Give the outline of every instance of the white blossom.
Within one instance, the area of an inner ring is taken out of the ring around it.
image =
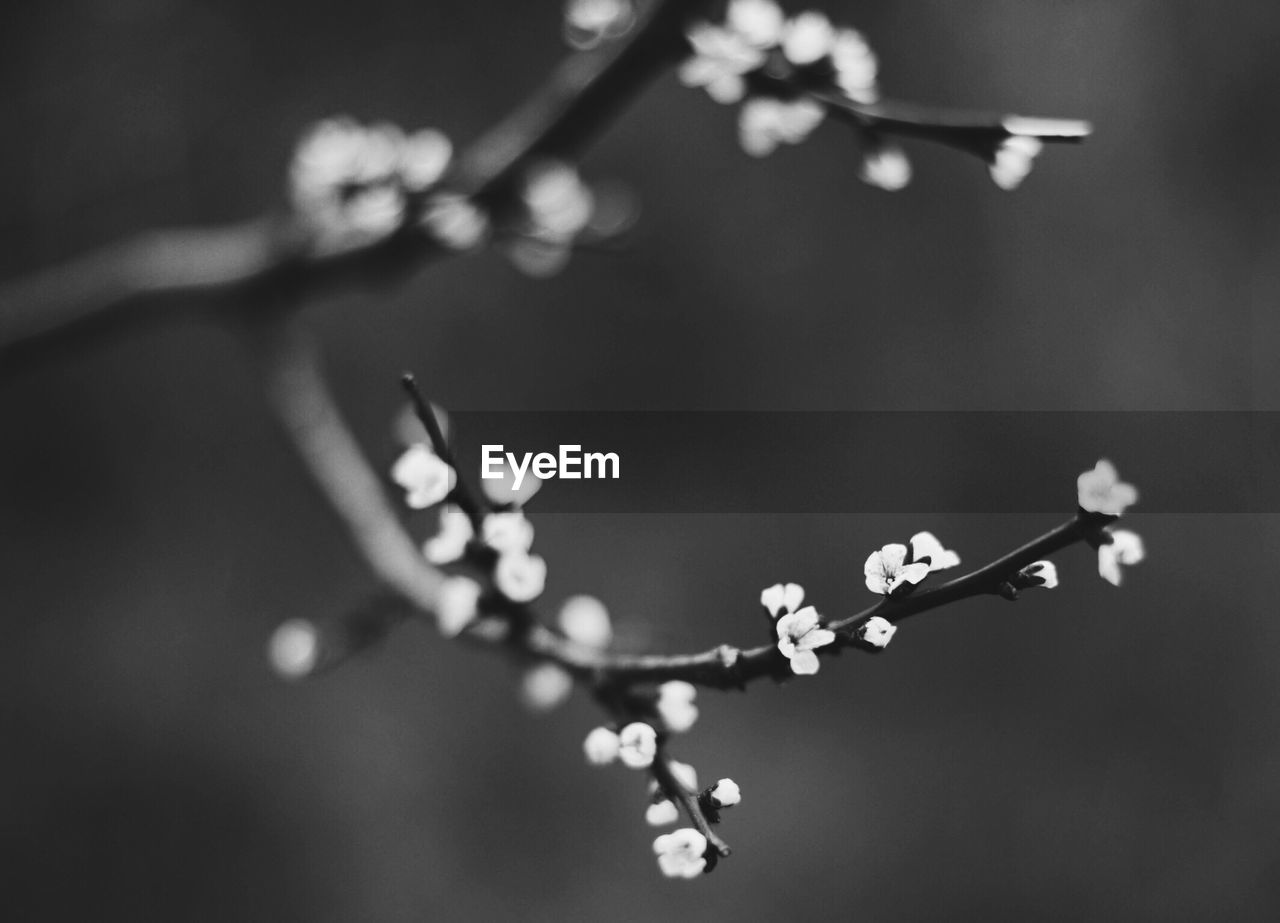
[[[528,554],[521,551],[510,551],[500,555],[494,569],[494,583],[498,590],[511,601],[518,603],[527,603],[538,597],[544,589],[547,572],[546,562],[541,556]]]
[[[871,147],[864,153],[858,176],[865,183],[887,191],[898,191],[908,185],[912,176],[911,164],[902,148],[895,144],[880,142]]]
[[[299,679],[308,675],[314,670],[319,660],[320,650],[319,632],[311,621],[299,618],[284,621],[272,635],[268,645],[268,659],[275,672],[286,679]]]
[[[814,10],[801,13],[786,24],[781,39],[781,46],[784,56],[792,63],[798,66],[810,65],[828,56],[834,49],[837,39],[837,33],[827,16]]]
[[[779,611],[784,610],[788,613],[796,611],[802,604],[804,597],[804,590],[802,586],[794,583],[783,584],[779,583],[762,590],[760,598],[761,603],[769,612],[771,617],[777,618]]]
[[[399,150],[398,175],[405,188],[411,191],[420,192],[436,184],[446,171],[452,156],[452,145],[447,136],[435,129],[427,128],[416,131],[405,137]]]
[[[442,635],[448,638],[455,637],[478,616],[478,605],[482,590],[479,584],[473,579],[463,576],[451,576],[445,578],[441,586],[437,607],[437,625]]]
[[[739,786],[731,779],[725,778],[719,780],[715,787],[710,791],[710,799],[720,808],[730,807],[739,804],[741,800],[741,794]]]
[[[441,507],[438,532],[423,544],[423,556],[430,562],[437,565],[442,565],[456,562],[464,556],[467,543],[474,537],[474,531],[469,517],[457,506],[448,505]]]
[[[484,518],[481,524],[483,541],[490,547],[501,554],[512,552],[526,552],[531,548],[534,538],[534,527],[521,511],[490,512]]]
[[[956,566],[961,562],[957,552],[945,549],[941,542],[930,532],[923,531],[911,536],[910,543],[913,561],[918,562],[927,557],[929,561],[929,572],[947,569]]]
[[[754,47],[766,48],[776,45],[781,39],[786,19],[781,8],[774,0],[730,0],[726,12],[725,22],[728,28]]]
[[[499,506],[514,504],[523,507],[535,496],[542,486],[542,479],[531,470],[526,471],[519,489],[515,489],[516,472],[505,457],[494,465],[500,476],[491,478],[481,477],[479,481],[481,489],[490,502]]]
[[[691,729],[698,717],[699,711],[694,703],[697,693],[696,687],[686,681],[672,680],[659,685],[656,707],[659,717],[670,732],[683,733]]]
[[[652,826],[665,826],[676,822],[679,817],[678,809],[674,802],[667,798],[663,798],[653,803],[647,808],[645,816],[646,822]]]
[[[425,204],[420,221],[427,233],[444,246],[457,251],[469,250],[479,245],[489,233],[490,223],[487,214],[468,197],[454,193],[441,193],[430,197]]]
[[[582,182],[573,166],[562,161],[548,161],[530,168],[526,175],[523,196],[535,236],[559,242],[568,242],[588,224],[593,210],[594,198],[590,189]]]
[[[391,474],[393,480],[406,491],[406,504],[413,509],[423,509],[443,501],[454,488],[456,481],[456,474],[450,466],[432,451],[427,443],[417,443],[407,448],[394,465]]]
[[[836,72],[835,79],[838,86],[850,99],[858,103],[871,104],[879,100],[879,92],[877,83],[878,69],[877,58],[861,33],[853,29],[845,28],[839,30],[831,51],[831,59]]]
[[[1034,562],[1021,570],[1019,574],[1020,582],[1027,587],[1042,587],[1048,589],[1056,588],[1059,583],[1056,565],[1048,559]]]
[[[1100,459],[1094,468],[1079,475],[1077,483],[1078,489],[1078,505],[1086,511],[1113,516],[1121,516],[1128,507],[1138,501],[1138,492],[1134,486],[1120,481],[1117,470],[1111,462],[1105,459]]]
[[[995,151],[988,169],[992,179],[999,188],[1010,191],[1016,189],[1030,172],[1034,160],[1043,149],[1043,142],[1038,138],[1020,135],[1014,135],[1003,140]]]
[[[605,41],[618,37],[626,33],[635,22],[635,9],[631,0],[568,0],[565,7],[564,20],[564,35],[567,42],[575,48],[586,50],[596,47]]]
[[[562,668],[554,663],[542,662],[524,672],[520,689],[520,697],[523,704],[531,710],[538,712],[549,711],[564,703],[571,694],[573,686],[572,676]]]
[[[697,772],[694,766],[672,759],[669,763],[669,768],[672,775],[684,788],[691,792],[697,791],[698,787]]]
[[[889,595],[902,586],[908,584],[914,585],[922,581],[930,571],[930,565],[922,562],[905,563],[908,551],[906,546],[896,543],[884,545],[881,550],[872,553],[865,562],[864,573],[867,587],[874,593]]]
[[[607,609],[601,601],[589,595],[577,595],[566,600],[561,607],[558,616],[560,629],[568,639],[583,646],[601,650],[608,647],[612,639],[612,627]]]
[[[708,845],[705,836],[693,828],[681,828],[671,833],[660,836],[655,839],[653,846],[661,870],[666,877],[693,879],[704,871],[707,863],[705,857]]]
[[[786,100],[770,97],[752,97],[744,103],[739,113],[739,140],[746,153],[758,157],[768,156],[782,143],[799,144],[825,119],[825,108],[809,96]]]
[[[778,639],[777,646],[780,652],[789,659],[792,671],[799,675],[810,675],[818,672],[820,664],[814,649],[833,643],[837,636],[829,629],[820,628],[818,614],[812,605],[795,612],[786,614],[779,619],[776,625]]]
[[[679,80],[688,87],[704,87],[713,100],[722,104],[731,104],[741,101],[747,89],[743,75],[762,66],[766,57],[763,51],[734,30],[705,23],[694,24],[686,34],[694,54],[682,63],[678,71]]]
[[[592,765],[603,766],[613,762],[617,759],[620,751],[620,740],[618,734],[606,727],[596,727],[585,737],[583,745],[584,753],[588,762]]]
[[[897,630],[897,626],[880,616],[871,616],[859,629],[859,635],[861,639],[875,647],[882,649],[887,646]]]
[[[1129,530],[1109,530],[1104,530],[1111,538],[1111,543],[1098,546],[1098,560],[1099,574],[1109,582],[1116,586],[1120,586],[1122,582],[1122,566],[1130,566],[1141,562],[1145,556],[1145,548],[1140,536]]]
[[[643,722],[632,722],[624,727],[619,734],[620,747],[618,755],[623,764],[632,769],[643,769],[652,765],[656,752],[656,730],[650,725]]]
[[[357,190],[350,195],[345,204],[343,216],[346,225],[344,229],[352,245],[372,241],[391,234],[400,224],[405,214],[405,200],[401,190],[392,185],[380,184]]]

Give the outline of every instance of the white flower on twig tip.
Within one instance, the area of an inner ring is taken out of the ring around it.
[[[810,65],[828,56],[834,49],[837,39],[837,32],[826,15],[816,11],[807,11],[799,14],[786,24],[781,37],[781,46],[784,56],[792,63],[798,66]]]
[[[674,802],[667,798],[663,798],[651,804],[646,810],[645,819],[650,826],[665,826],[676,822],[679,818],[679,812]]]
[[[284,621],[272,635],[268,645],[268,659],[276,673],[286,679],[299,679],[311,674],[319,661],[320,649],[319,631],[311,621],[299,618]]]
[[[591,765],[598,766],[608,765],[617,759],[620,751],[620,742],[618,734],[606,727],[595,727],[584,740],[583,747],[586,758]]]
[[[528,554],[521,551],[511,551],[500,555],[494,569],[494,585],[507,599],[517,603],[527,603],[538,597],[544,589],[547,572],[546,562],[541,556]]]
[[[768,610],[771,617],[777,618],[779,611],[784,610],[788,613],[796,611],[802,604],[804,597],[804,590],[801,585],[793,583],[783,584],[779,583],[762,590],[760,598],[761,604]]]
[[[817,673],[820,665],[815,649],[833,643],[837,637],[831,630],[819,627],[819,617],[813,606],[807,606],[796,612],[786,614],[779,619],[776,625],[778,650],[789,659],[792,672],[798,675],[809,675]]]
[[[449,576],[442,582],[437,606],[437,625],[442,635],[447,638],[455,637],[471,623],[478,616],[478,604],[482,591],[480,586],[476,581],[464,576]]]
[[[481,522],[483,541],[490,547],[501,554],[512,552],[526,552],[531,548],[534,538],[534,527],[521,511],[489,512]]]
[[[989,172],[992,179],[999,188],[1010,191],[1016,189],[1030,172],[1034,159],[1043,149],[1043,142],[1038,138],[1016,135],[1004,139],[995,150],[989,165]]]
[[[725,808],[739,804],[741,800],[740,787],[731,779],[725,778],[719,780],[716,785],[709,793],[710,800],[718,807]]]
[[[693,879],[704,871],[707,863],[705,856],[708,844],[705,836],[693,828],[681,828],[671,833],[660,836],[654,840],[653,847],[661,870],[666,877]]]
[[[562,604],[558,616],[558,623],[566,638],[585,647],[601,650],[608,647],[612,639],[612,627],[607,609],[601,601],[589,595],[578,595],[569,598]]]
[[[430,197],[425,204],[420,222],[430,236],[447,248],[458,251],[470,250],[479,245],[489,233],[490,224],[487,214],[468,197],[454,193],[440,193]]]
[[[864,573],[867,587],[873,592],[883,595],[889,595],[905,585],[915,585],[922,581],[930,571],[930,565],[923,562],[906,563],[908,548],[904,545],[897,543],[890,543],[870,555],[864,564]]]
[[[922,531],[912,536],[910,540],[913,561],[921,561],[927,557],[930,572],[946,569],[956,566],[961,562],[957,552],[945,549],[941,542],[930,532]]]
[[[871,616],[858,630],[859,637],[865,642],[877,648],[882,649],[886,647],[896,632],[897,627],[884,618],[877,616]]]
[[[782,143],[799,144],[824,120],[825,110],[821,104],[807,97],[785,100],[772,97],[752,97],[744,103],[739,113],[739,140],[745,152],[753,156],[763,157],[773,152]]]
[[[902,148],[894,143],[878,142],[865,151],[859,170],[859,177],[863,182],[886,191],[898,191],[909,184],[912,176],[912,170],[910,162]]]
[[[696,687],[685,681],[673,680],[661,684],[658,689],[658,696],[655,707],[659,717],[670,732],[683,733],[691,729],[698,717],[699,711],[694,703],[697,693]]]
[[[1138,492],[1134,486],[1120,481],[1117,470],[1111,462],[1105,459],[1100,459],[1094,468],[1079,475],[1077,482],[1078,490],[1078,504],[1084,511],[1113,516],[1121,516],[1127,508],[1138,501]]]
[[[656,752],[656,730],[650,725],[643,722],[632,722],[624,727],[619,734],[620,747],[618,756],[622,763],[631,769],[643,769],[652,765]]]
[[[1122,566],[1130,566],[1141,562],[1145,556],[1145,550],[1143,542],[1139,535],[1131,531],[1106,529],[1104,533],[1110,537],[1111,541],[1098,547],[1098,560],[1099,574],[1109,582],[1116,586],[1120,586],[1122,582]]]
[[[413,132],[404,138],[399,150],[398,173],[401,181],[406,189],[415,192],[426,190],[437,183],[446,171],[452,156],[452,145],[447,136],[438,130],[427,128]]]
[[[631,0],[568,0],[565,7],[564,20],[564,36],[567,43],[578,50],[588,50],[596,47],[604,42],[624,35],[634,23],[636,18],[634,6]]]
[[[426,443],[417,443],[407,448],[394,465],[391,474],[393,480],[406,491],[406,503],[412,509],[423,509],[443,501],[455,487],[456,474],[450,466],[432,451]]]
[[[1056,565],[1052,562],[1047,560],[1041,560],[1028,565],[1019,572],[1015,585],[1019,588],[1025,588],[1042,587],[1048,589],[1057,588],[1059,581]]]
[[[520,699],[525,706],[534,712],[547,712],[564,703],[571,694],[573,686],[572,676],[558,665],[548,662],[543,662],[532,667],[523,674],[520,690]]]
[[[453,563],[462,558],[465,553],[466,546],[474,536],[474,531],[469,518],[460,508],[451,505],[441,507],[438,533],[423,543],[423,556],[431,563],[438,565]]]

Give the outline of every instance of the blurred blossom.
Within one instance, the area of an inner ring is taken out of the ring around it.
[[[539,712],[549,711],[563,704],[571,694],[573,686],[572,676],[558,665],[548,662],[543,662],[527,670],[523,676],[520,691],[520,697],[523,704],[532,711]]]
[[[399,151],[399,174],[404,185],[410,191],[422,191],[436,184],[443,175],[452,157],[452,144],[444,134],[434,129],[421,129],[405,138]]]
[[[568,0],[565,7],[564,20],[564,36],[567,43],[576,49],[587,50],[597,47],[604,42],[623,36],[637,20],[633,0]]]
[[[830,52],[836,83],[848,98],[858,103],[869,104],[877,102],[880,94],[877,83],[878,69],[878,60],[863,35],[855,29],[844,28],[839,30]]]
[[[643,722],[634,722],[625,726],[619,734],[620,745],[619,758],[627,767],[634,769],[644,769],[651,765],[656,754],[656,732],[653,727]]]
[[[392,467],[391,478],[406,491],[406,504],[414,509],[422,509],[443,501],[454,488],[456,481],[456,474],[450,466],[436,455],[426,443],[417,443],[407,449]]]
[[[673,680],[659,685],[656,709],[660,718],[668,729],[675,733],[684,733],[691,729],[698,717],[699,712],[694,702],[697,695],[697,688],[688,682]]]
[[[716,785],[709,793],[711,799],[715,805],[722,808],[734,806],[740,803],[741,799],[740,787],[731,779],[725,778],[719,780]]]
[[[1030,172],[1034,158],[1042,151],[1043,143],[1037,138],[1025,136],[1012,136],[1003,140],[996,149],[988,169],[992,179],[999,188],[1010,191],[1016,189]]]
[[[907,563],[908,548],[901,544],[891,542],[869,556],[864,565],[864,574],[867,587],[874,593],[889,595],[903,586],[919,584],[930,572],[930,565],[922,562]]]
[[[746,42],[754,46],[763,48],[775,45],[781,37],[784,26],[784,14],[779,5],[773,0],[730,0],[726,10],[725,24]]]
[[[391,234],[401,224],[405,211],[405,200],[400,190],[387,184],[358,190],[349,195],[343,215],[353,240],[372,241]]]
[[[789,100],[761,96],[748,99],[739,112],[739,140],[744,150],[752,156],[763,157],[771,153],[782,143],[799,144],[825,119],[825,109],[817,102],[807,97],[800,97]]]
[[[465,196],[449,193],[441,193],[430,198],[426,203],[420,220],[423,227],[431,237],[450,249],[461,251],[472,249],[481,244],[489,233],[490,222],[486,213]]]
[[[1078,489],[1078,506],[1085,511],[1112,516],[1121,516],[1129,506],[1135,504],[1138,499],[1138,492],[1133,485],[1120,481],[1117,469],[1110,461],[1101,458],[1094,468],[1079,475],[1077,483]]]
[[[507,598],[513,602],[520,603],[530,602],[538,597],[544,589],[548,566],[542,557],[516,550],[501,554],[495,566],[493,577],[495,587]]]
[[[423,555],[431,564],[442,565],[456,562],[464,556],[467,544],[475,535],[469,518],[460,508],[451,505],[442,507],[440,511],[439,526],[437,533],[423,544]]]
[[[897,191],[909,184],[912,176],[911,164],[902,148],[896,144],[877,141],[864,152],[859,172],[859,178],[865,183],[887,191]]]
[[[768,610],[771,617],[776,618],[780,610],[784,610],[789,613],[793,612],[801,606],[805,595],[803,587],[798,584],[792,583],[783,584],[779,583],[767,588],[761,592],[760,602]]]
[[[1145,549],[1141,537],[1130,530],[1102,530],[1112,539],[1109,543],[1100,545],[1098,549],[1098,562],[1099,574],[1106,580],[1116,586],[1120,586],[1122,582],[1122,566],[1130,566],[1141,562],[1145,556]]]
[[[834,48],[837,36],[835,29],[825,14],[814,11],[808,11],[800,14],[787,23],[781,38],[781,47],[784,55],[792,63],[799,66],[810,65],[829,55]]]
[[[590,732],[584,740],[583,747],[586,758],[591,765],[598,766],[608,765],[617,759],[620,751],[620,740],[618,735],[607,727],[597,727]]]
[[[534,527],[520,510],[488,513],[481,522],[484,543],[501,554],[512,552],[527,552],[531,548],[534,538]]]
[[[691,765],[673,759],[669,764],[669,768],[673,777],[686,789],[691,792],[697,791],[698,787],[697,770]]]
[[[654,842],[653,846],[661,871],[668,877],[692,879],[701,874],[706,866],[705,854],[707,849],[707,839],[699,832],[691,828],[682,828],[671,833],[658,837]]]
[[[941,542],[930,532],[924,531],[911,536],[910,543],[913,561],[920,561],[928,557],[929,572],[947,569],[956,566],[961,562],[957,552],[945,549]]]
[[[577,595],[570,598],[563,603],[558,615],[560,629],[568,639],[583,646],[601,650],[608,647],[612,639],[612,627],[607,609],[601,601],[589,595]]]
[[[275,672],[285,679],[299,679],[308,675],[314,670],[319,658],[319,634],[313,623],[304,619],[290,619],[279,626],[271,636],[268,646],[268,659]]]
[[[734,31],[705,23],[697,23],[686,33],[694,54],[679,67],[678,77],[685,86],[705,88],[712,99],[721,104],[731,104],[741,101],[747,89],[743,75],[762,67],[766,59],[765,53]]]
[[[447,638],[455,637],[478,617],[478,605],[482,590],[476,581],[464,576],[451,576],[445,578],[441,586],[437,610],[437,624],[442,635]]]
[[[665,826],[677,822],[679,818],[679,812],[674,802],[667,798],[663,798],[651,804],[646,810],[645,819],[650,826]]]
[[[833,631],[819,627],[819,615],[811,605],[783,616],[777,621],[778,650],[789,659],[792,672],[798,675],[809,675],[817,673],[820,665],[815,650],[819,647],[831,644],[837,639]]]
[[[872,616],[858,629],[859,637],[865,642],[877,648],[882,649],[886,647],[896,632],[897,627],[884,618],[877,616]]]

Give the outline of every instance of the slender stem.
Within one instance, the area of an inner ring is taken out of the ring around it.
[[[463,475],[453,455],[452,450],[441,428],[434,412],[417,387],[414,376],[407,372],[400,381],[410,400],[416,415],[425,428],[435,453],[454,470],[456,480],[452,497],[468,518],[477,536],[481,531],[486,505],[471,489],[468,481]]]
[[[661,789],[682,808],[694,826],[707,840],[710,846],[722,857],[728,857],[732,851],[728,844],[713,830],[702,810],[695,792],[691,792],[674,774],[671,767],[671,758],[665,746],[660,745],[650,770]]]

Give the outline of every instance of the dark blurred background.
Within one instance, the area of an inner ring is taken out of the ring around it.
[[[1121,591],[1102,583],[1085,548],[1061,555],[1062,588],[1016,605],[977,600],[907,623],[886,656],[829,662],[816,680],[703,698],[703,719],[677,750],[707,777],[733,776],[746,796],[725,822],[736,855],[705,881],[667,882],[653,864],[638,775],[584,766],[579,743],[597,716],[584,696],[537,720],[518,709],[510,666],[410,624],[380,650],[312,683],[289,687],[268,674],[262,645],[282,619],[331,613],[364,599],[372,583],[274,428],[241,342],[218,327],[184,324],[142,333],[5,380],[0,389],[0,577],[5,621],[0,656],[0,914],[14,920],[831,919],[1274,919],[1280,908],[1280,774],[1276,515],[1133,515],[1150,554]],[[732,112],[666,78],[620,121],[583,167],[587,177],[619,177],[639,190],[646,210],[629,254],[581,256],[552,281],[525,280],[494,253],[444,263],[386,296],[334,296],[305,314],[327,346],[334,384],[371,454],[389,463],[398,371],[415,368],[444,405],[467,410],[1279,410],[1280,138],[1277,131],[1280,7],[1271,2],[879,2],[825,7],[871,37],[889,94],[924,102],[1093,119],[1098,134],[1084,149],[1049,149],[1019,193],[996,191],[977,162],[949,151],[913,146],[917,181],[894,196],[860,185],[851,140],[835,125],[761,163],[736,150]],[[11,278],[147,227],[245,219],[278,200],[292,141],[311,120],[333,113],[440,127],[464,143],[510,109],[561,55],[557,2],[77,0],[9,3],[0,17],[0,277]],[[909,494],[897,515],[537,516],[539,548],[552,564],[546,602],[587,591],[608,602],[621,635],[667,651],[758,639],[758,589],[777,579],[798,580],[831,616],[866,604],[860,566],[870,548],[926,527],[975,562],[1054,525],[1045,515],[915,515]],[[930,465],[1020,466],[943,433]],[[1157,490],[1162,468],[1133,469],[1120,472]]]

